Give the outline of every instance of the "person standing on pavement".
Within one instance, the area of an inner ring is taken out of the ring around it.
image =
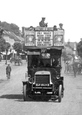
[[[6,74],[8,79],[10,79],[11,71],[11,67],[9,63],[6,68]]]
[[[74,76],[75,78],[78,70],[78,65],[75,61],[73,64],[73,68]]]

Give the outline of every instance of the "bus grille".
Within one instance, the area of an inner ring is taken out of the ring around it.
[[[36,84],[49,84],[50,83],[50,79],[49,75],[36,75]]]

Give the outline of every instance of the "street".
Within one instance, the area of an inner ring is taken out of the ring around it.
[[[72,75],[65,75],[63,71],[64,71],[64,67],[62,70],[62,75],[64,75],[64,88],[65,86],[64,97],[62,99],[61,103],[60,103],[56,101],[51,101],[51,100],[47,102],[43,101],[28,101],[24,102],[23,99],[22,89],[23,87],[22,82],[25,76],[26,68],[26,63],[27,62],[23,61],[23,65],[19,66],[14,66],[14,64],[11,64],[12,70],[11,79],[9,80],[7,80],[5,73],[5,64],[0,65],[0,115],[82,115],[82,76],[80,75],[79,74],[76,78]],[[2,63],[1,61],[0,63]]]

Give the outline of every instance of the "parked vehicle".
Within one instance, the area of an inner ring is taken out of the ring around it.
[[[16,57],[12,57],[10,58],[10,62],[13,63],[13,61],[16,66],[16,64],[20,65],[21,64],[22,66],[22,61],[21,57],[17,56]]]

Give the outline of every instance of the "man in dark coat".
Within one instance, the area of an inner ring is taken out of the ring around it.
[[[79,63],[75,62],[74,61],[73,66],[74,77],[76,77],[77,72],[78,68],[78,64]]]
[[[45,23],[45,19],[44,16],[40,22],[39,21],[39,26],[42,27],[47,27],[47,23]]]
[[[11,72],[11,67],[9,63],[6,68],[6,74],[8,77],[8,74],[10,78]]]

